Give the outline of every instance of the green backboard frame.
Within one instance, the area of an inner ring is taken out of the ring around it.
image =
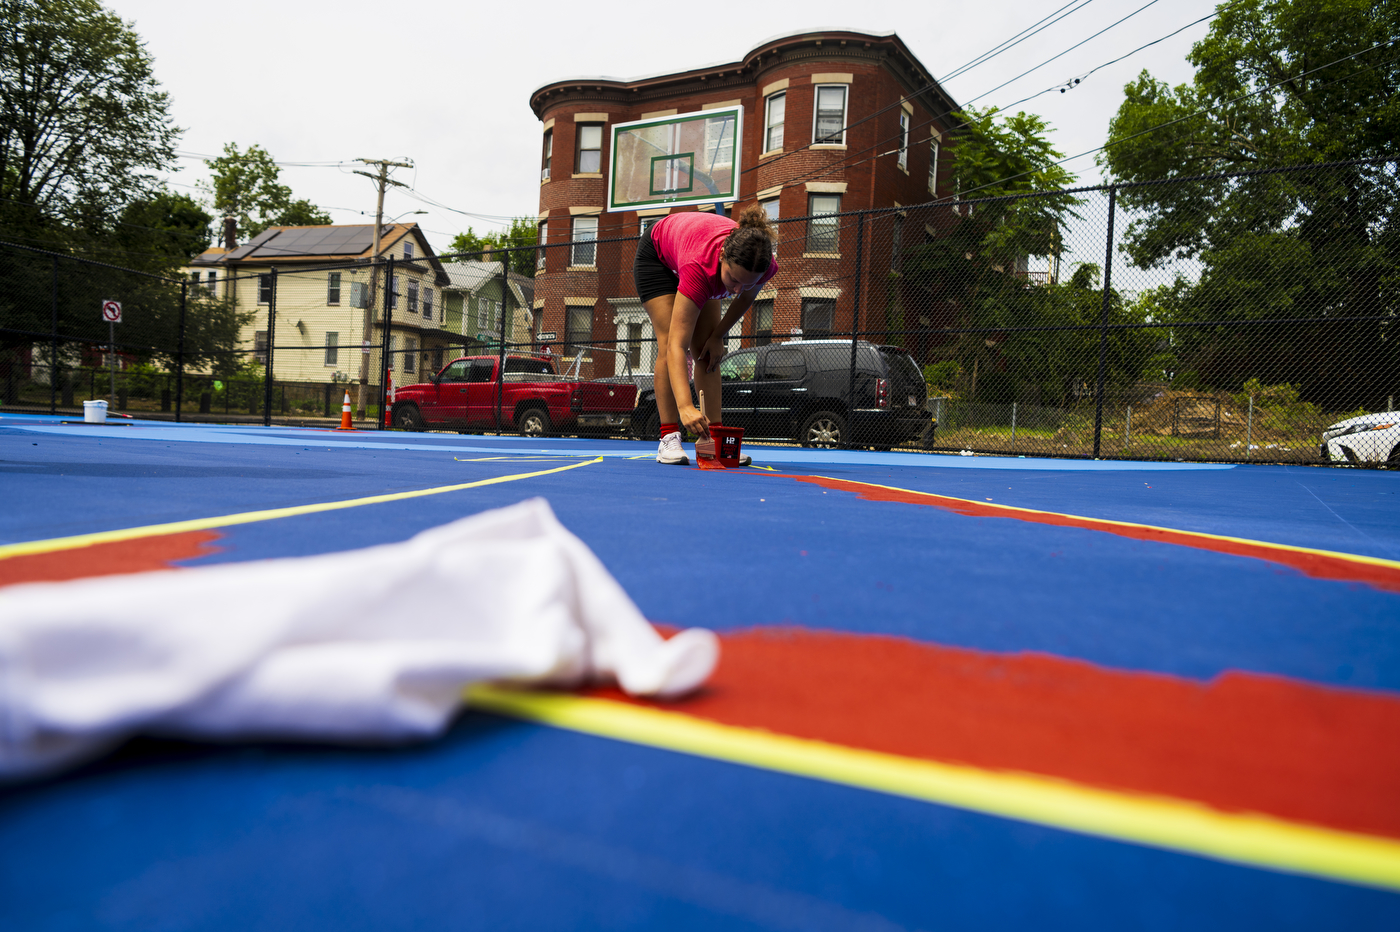
[[[734,106],[616,124],[612,125],[608,184],[608,212],[737,202],[741,171],[743,106]]]

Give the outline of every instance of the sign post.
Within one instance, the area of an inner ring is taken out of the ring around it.
[[[116,407],[115,377],[116,373],[115,324],[122,322],[122,306],[120,302],[108,299],[102,302],[101,309],[102,319],[109,323],[109,364],[110,368],[109,389],[109,404],[114,410]]]

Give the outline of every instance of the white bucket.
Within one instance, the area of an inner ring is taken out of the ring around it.
[[[107,414],[108,404],[107,400],[87,400],[83,402],[84,408],[84,419],[86,423],[105,423]]]

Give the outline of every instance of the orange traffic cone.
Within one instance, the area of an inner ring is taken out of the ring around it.
[[[337,430],[355,430],[352,421],[352,413],[350,396],[348,390],[345,393],[340,427]]]
[[[384,415],[384,427],[392,427],[392,415],[394,400],[395,390],[392,372],[392,368],[386,369],[387,377],[387,382],[386,401]]]

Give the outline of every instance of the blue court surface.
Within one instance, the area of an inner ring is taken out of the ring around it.
[[[539,496],[592,548],[654,623],[717,629],[727,651],[713,695],[655,710],[682,733],[702,719],[735,738],[733,754],[521,713],[468,709],[442,740],[404,748],[208,745],[139,737],[110,756],[62,776],[0,789],[0,929],[577,929],[1400,928],[1400,761],[1400,592],[1400,475],[1370,470],[965,457],[745,446],[759,468],[719,472],[656,465],[653,443],[148,423],[78,425],[47,417],[0,415],[0,575],[0,584],[26,581],[19,544],[260,512],[339,502],[341,506],[214,526],[213,552],[176,561],[191,565],[333,552],[398,540],[453,519]],[[764,763],[765,735],[821,742],[806,761],[879,751],[887,773],[920,774],[926,788],[952,772],[973,790],[914,789],[838,774],[841,765]],[[1074,821],[1079,792],[1123,817]],[[586,709],[638,709],[601,693],[578,700]],[[81,565],[84,549],[50,548]]]

